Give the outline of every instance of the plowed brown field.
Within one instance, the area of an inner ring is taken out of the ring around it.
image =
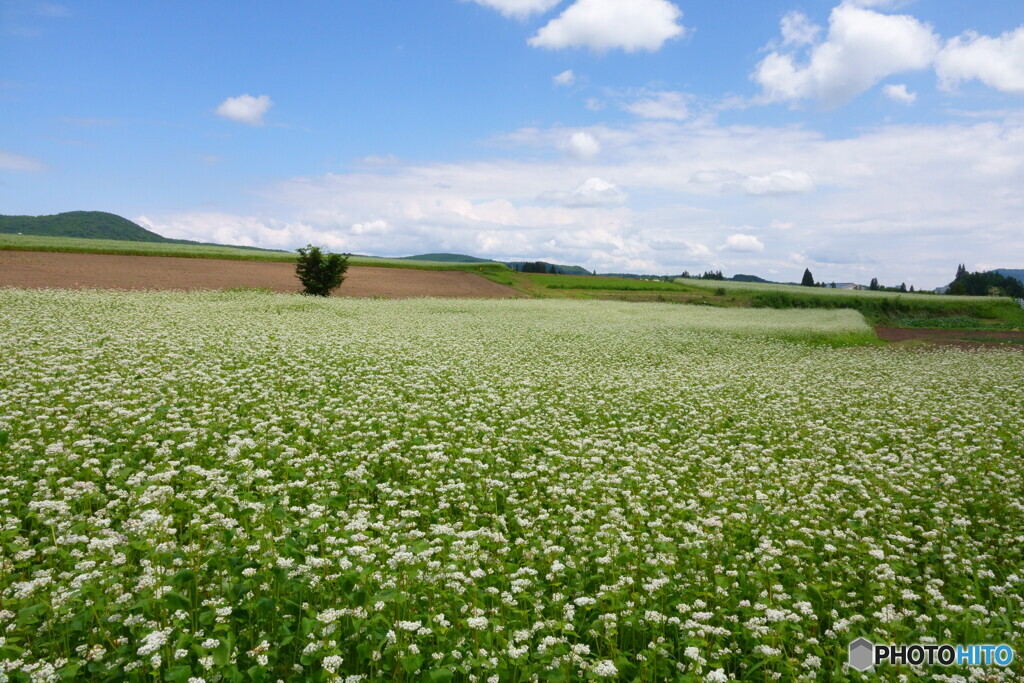
[[[935,346],[953,346],[966,349],[989,348],[1000,348],[1024,351],[1024,332],[995,330],[916,329],[884,327],[875,327],[876,336],[885,341],[903,343],[920,342]]]
[[[283,293],[301,291],[292,263],[146,256],[14,251],[0,251],[0,287],[51,288],[67,288],[210,290],[244,287],[260,287]],[[472,273],[391,268],[352,266],[342,287],[335,292],[337,296],[404,298],[414,297],[505,298],[518,296],[516,291]]]

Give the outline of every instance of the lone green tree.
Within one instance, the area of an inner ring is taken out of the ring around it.
[[[348,265],[348,255],[325,253],[319,247],[309,245],[298,249],[298,257],[296,267],[296,275],[302,284],[305,294],[326,297],[344,281]]]
[[[805,268],[805,271],[801,283],[802,286],[812,287],[816,285],[812,274],[809,268]]]

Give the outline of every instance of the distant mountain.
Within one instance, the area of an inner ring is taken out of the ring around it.
[[[1014,278],[1023,283],[1024,283],[1024,269],[996,269],[995,272],[1005,276]]]
[[[492,259],[486,259],[462,254],[448,253],[430,253],[404,257],[399,257],[405,260],[444,262],[471,263],[492,263]]]
[[[728,279],[733,281],[740,282],[771,283],[771,281],[767,280],[755,275],[737,274]]]
[[[537,270],[531,270],[531,267],[536,267],[538,264],[543,267],[543,272],[548,272],[552,266],[555,270],[555,274],[566,275],[592,275],[592,272],[580,266],[572,265],[554,264],[542,261],[528,262],[516,261],[518,262],[506,262],[505,265],[514,270],[526,272],[542,272]]]
[[[127,219],[110,213],[94,211],[74,211],[45,216],[8,216],[0,215],[0,233],[61,237],[66,237],[171,243],[178,241],[166,238],[144,228]]]

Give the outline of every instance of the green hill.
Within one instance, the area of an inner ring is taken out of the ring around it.
[[[996,269],[995,272],[1005,276],[1014,278],[1023,283],[1024,283],[1024,269],[1004,269]]]
[[[565,275],[592,275],[592,272],[580,266],[572,265],[555,264],[544,261],[530,262],[517,261],[504,263],[509,267],[520,272],[539,272],[548,273],[550,268],[554,267],[556,274]],[[535,267],[539,264],[544,269],[540,270],[531,270],[531,267]]]
[[[400,257],[404,260],[428,261],[437,262],[477,263],[492,263],[492,260],[467,255],[450,253],[431,253],[405,257]]]
[[[0,215],[0,233],[46,236],[53,237],[68,237],[168,243],[173,241],[146,229],[125,218],[110,213],[94,211],[74,211],[54,215],[42,216],[10,216]]]

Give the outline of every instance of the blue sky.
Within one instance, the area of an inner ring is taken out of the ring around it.
[[[793,281],[809,266],[817,279],[933,286],[948,282],[960,261],[972,268],[1024,267],[1024,4],[1017,0],[759,0],[403,0],[356,0],[141,3],[8,0],[0,4],[0,213],[38,215],[85,208],[119,213],[167,236],[289,249],[312,242],[337,250],[385,255],[454,251],[501,259],[542,259],[609,271],[669,273],[713,268]]]

